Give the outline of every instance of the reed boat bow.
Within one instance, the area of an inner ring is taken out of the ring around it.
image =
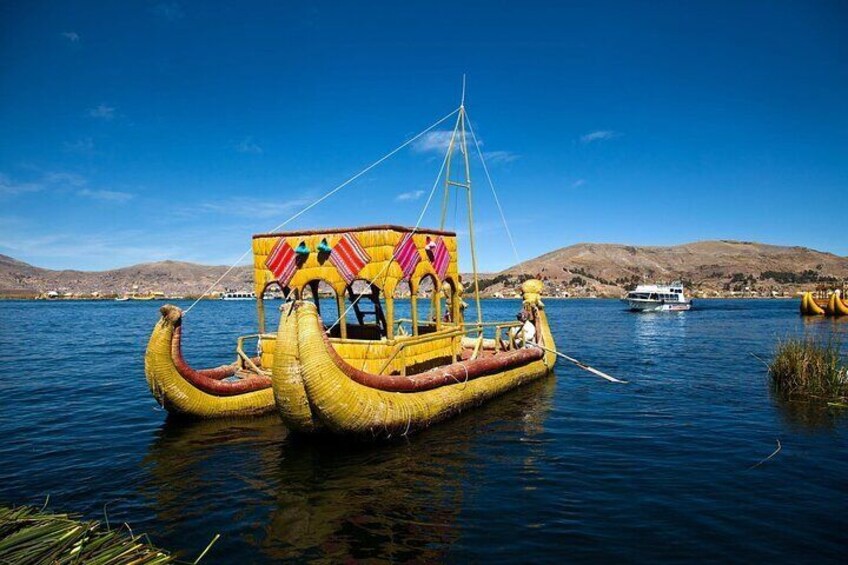
[[[526,281],[525,307],[534,308],[540,341],[550,352],[534,347],[504,351],[490,351],[476,358],[452,363],[413,375],[384,375],[371,373],[355,368],[337,353],[323,326],[316,306],[310,301],[296,301],[281,323],[278,339],[285,341],[288,349],[281,351],[279,342],[273,376],[278,408],[286,424],[298,432],[313,432],[324,428],[336,434],[375,437],[389,437],[413,432],[450,417],[525,383],[547,375],[555,362],[553,338],[540,300],[532,290],[541,289],[539,281]]]
[[[145,373],[148,385],[158,403],[172,413],[198,417],[221,417],[265,413],[273,410],[274,402],[270,376],[264,374],[243,370],[238,362],[211,369],[194,369],[183,358],[181,346],[183,313],[177,306],[165,305],[160,310],[161,316],[151,335],[145,356]]]

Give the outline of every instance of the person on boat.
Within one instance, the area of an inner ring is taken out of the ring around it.
[[[536,330],[535,325],[529,313],[522,309],[517,315],[517,320],[523,324],[519,327],[513,328],[512,334],[516,347],[532,347],[536,341]]]
[[[442,294],[445,298],[446,307],[443,316],[443,321],[448,323],[453,322],[452,316],[454,300],[459,300],[460,319],[464,319],[464,312],[468,305],[462,298],[462,290],[461,275],[459,278],[459,283],[457,291],[454,291],[450,284],[446,282],[442,284]]]

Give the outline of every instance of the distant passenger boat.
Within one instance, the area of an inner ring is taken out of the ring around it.
[[[635,290],[631,291],[622,300],[628,303],[629,310],[639,312],[684,311],[691,309],[691,301],[684,296],[682,283],[676,282],[669,285],[639,285]]]
[[[221,297],[222,300],[255,300],[256,296],[254,292],[225,292]]]

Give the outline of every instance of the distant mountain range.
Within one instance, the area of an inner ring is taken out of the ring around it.
[[[691,289],[709,295],[714,293],[789,291],[848,278],[848,258],[803,247],[789,247],[750,242],[721,240],[699,242],[667,247],[584,243],[561,248],[510,268],[500,273],[481,275],[481,287],[486,295],[512,292],[522,276],[538,276],[544,280],[549,294],[594,295],[617,296],[636,283],[681,280]],[[160,291],[170,295],[201,295],[227,268],[222,266],[210,266],[174,261],[155,262],[100,272],[42,269],[0,254],[0,296],[29,296],[54,291],[61,293],[118,295],[134,291],[141,293]],[[252,267],[244,266],[233,270],[218,290],[230,289],[245,290],[252,289]]]
[[[103,295],[121,295],[135,291],[142,294],[159,290],[170,296],[179,295],[200,295],[226,271],[226,266],[210,266],[178,261],[166,261],[140,264],[118,269],[97,272],[70,270],[52,270],[36,267],[4,255],[0,255],[0,296],[28,296],[54,291],[61,293],[88,294],[97,292]],[[222,289],[252,290],[252,266],[236,267],[221,285]]]
[[[717,293],[785,291],[813,287],[821,283],[829,283],[848,278],[848,258],[803,247],[774,245],[742,241],[720,240],[697,242],[673,246],[631,246],[627,245],[583,243],[558,249],[510,268],[489,281],[488,292],[497,292],[495,280],[526,274],[542,277],[553,294],[557,289],[574,294],[594,294],[617,295],[638,283],[683,281],[687,288],[708,295]]]

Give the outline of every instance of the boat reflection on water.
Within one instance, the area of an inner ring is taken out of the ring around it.
[[[551,375],[413,437],[376,445],[297,437],[289,434],[275,416],[248,420],[166,421],[144,460],[146,479],[139,487],[156,517],[157,544],[178,538],[180,546],[200,551],[216,531],[223,535],[212,552],[223,560],[304,559],[403,561],[441,561],[462,530],[458,520],[463,504],[463,487],[472,484],[489,462],[480,452],[493,437],[510,439],[508,450],[532,473],[535,450],[542,449],[533,438],[543,432],[555,389],[555,377]],[[209,537],[186,542],[186,533],[208,527]]]
[[[634,343],[645,356],[652,357],[671,354],[678,350],[684,342],[687,332],[687,321],[689,314],[685,312],[662,313],[648,312],[634,316]]]

